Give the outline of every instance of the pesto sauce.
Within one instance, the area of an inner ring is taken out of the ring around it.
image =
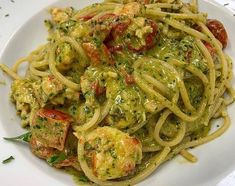
[[[67,167],[63,169],[66,173],[72,176],[73,180],[76,184],[76,185],[81,186],[87,186],[96,185],[90,181],[89,180],[82,171],[79,171],[71,167]]]

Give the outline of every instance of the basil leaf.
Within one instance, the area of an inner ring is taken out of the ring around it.
[[[59,153],[61,154],[51,156],[51,157],[47,159],[47,162],[52,166],[56,164],[60,163],[66,159],[68,157],[64,154],[66,153]]]
[[[26,133],[16,137],[4,137],[3,139],[10,141],[20,141],[29,142],[29,141],[31,137],[31,132],[28,132]]]
[[[14,161],[14,157],[12,156],[11,156],[10,157],[2,161],[3,165],[4,164],[10,163],[13,159]]]

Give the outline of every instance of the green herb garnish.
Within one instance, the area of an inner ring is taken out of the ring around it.
[[[78,177],[78,180],[82,182],[89,182],[89,179],[84,175],[82,175]]]
[[[12,157],[14,156],[10,156],[10,157],[2,161],[3,164],[5,164],[9,163],[16,158]]]
[[[31,137],[31,132],[28,132],[26,133],[16,137],[4,137],[3,139],[10,141],[20,141],[29,142],[29,141]]]
[[[47,162],[52,166],[56,164],[60,163],[66,159],[68,157],[64,154],[66,153],[59,153],[61,154],[51,156],[51,157],[47,159]]]

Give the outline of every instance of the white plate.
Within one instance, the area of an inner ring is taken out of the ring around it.
[[[229,113],[231,117],[232,124],[228,131],[221,137],[205,145],[196,148],[191,151],[200,159],[197,164],[191,164],[178,157],[163,165],[150,177],[140,184],[152,186],[156,185],[163,186],[194,186],[198,185],[212,186],[217,184],[218,182],[235,169],[235,142],[234,138],[235,130],[235,118],[234,114],[235,108],[235,104],[229,107]],[[0,165],[0,174],[1,184],[9,186],[21,184],[38,186],[45,185],[55,185],[60,186],[71,185],[75,185],[71,177],[62,172],[50,167],[43,161],[37,158],[31,154],[27,146],[23,144],[12,144],[8,142],[1,142],[10,154],[16,158],[13,162],[7,165]],[[40,44],[46,42],[47,34],[43,21],[49,16],[46,10],[42,10],[22,26],[11,39],[5,48],[0,60],[11,66],[19,58],[26,55]],[[7,81],[7,86],[0,86],[0,131],[4,131],[7,136],[13,136],[24,133],[20,126],[20,121],[16,114],[14,106],[9,100],[10,80],[8,77],[4,76]],[[235,60],[235,19],[228,10],[217,4],[212,1],[200,1],[200,10],[208,13],[210,18],[215,18],[221,20],[224,24],[229,35],[229,43],[226,52]],[[88,1],[67,0],[53,4],[53,6],[72,6],[82,8],[96,0]]]

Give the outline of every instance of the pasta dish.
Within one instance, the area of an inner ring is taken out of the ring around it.
[[[12,68],[0,63],[1,69],[13,78],[10,97],[16,108],[18,114],[21,118],[21,126],[29,131],[18,137],[5,139],[12,140],[22,140],[27,142],[33,154],[42,159],[55,168],[61,169],[72,170],[75,175],[80,175],[80,181],[105,186],[122,185],[135,185],[149,176],[162,164],[178,155],[183,157],[191,162],[197,162],[197,157],[190,153],[189,149],[206,143],[222,135],[228,128],[230,124],[227,108],[234,100],[235,93],[232,87],[232,60],[224,51],[228,42],[228,36],[224,26],[218,19],[208,19],[208,15],[198,11],[197,0],[193,0],[189,3],[185,3],[180,0],[105,0],[105,2],[93,4],[80,10],[69,8],[50,8],[51,20],[44,20],[48,31],[47,42],[33,51],[26,57],[19,59]],[[223,118],[223,123],[215,131],[211,129],[216,118]],[[22,63],[29,64],[24,77],[17,72]]]

